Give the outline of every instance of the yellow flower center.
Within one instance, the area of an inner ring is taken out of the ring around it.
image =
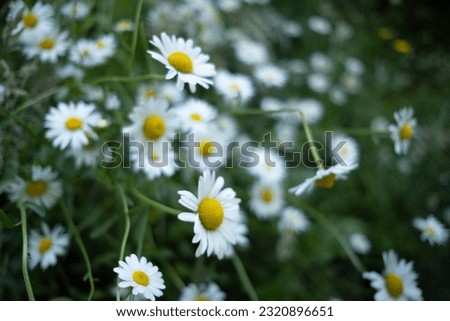
[[[397,298],[401,296],[403,292],[403,282],[401,278],[397,275],[393,273],[388,273],[385,278],[385,281],[386,287],[389,293],[393,298]]]
[[[273,194],[270,189],[266,188],[262,190],[261,195],[263,201],[267,203],[270,203],[273,199]]]
[[[153,89],[147,89],[144,94],[145,98],[149,99],[154,97],[155,95],[155,93]]]
[[[54,40],[50,38],[44,38],[40,43],[40,48],[45,50],[49,50],[53,48],[55,44]]]
[[[232,84],[230,87],[232,92],[236,92],[236,93],[240,91],[240,87],[236,84]]]
[[[224,218],[224,214],[222,206],[215,198],[205,197],[200,203],[198,208],[198,212],[200,220],[205,229],[209,231],[213,231],[217,229],[222,223]]]
[[[408,54],[411,50],[411,45],[407,41],[400,39],[396,40],[395,40],[393,44],[394,50],[400,53],[404,54]]]
[[[316,180],[315,184],[319,187],[324,188],[328,188],[328,189],[333,187],[335,183],[336,176],[334,173],[330,173],[330,174],[320,179]]]
[[[80,55],[84,58],[88,58],[91,54],[89,50],[87,49],[83,49],[82,51],[81,49]]]
[[[202,119],[201,115],[197,113],[193,113],[192,115],[191,113],[191,119],[195,121],[201,121]]]
[[[38,250],[40,254],[42,254],[48,251],[52,246],[52,240],[49,238],[45,238],[40,241]]]
[[[201,140],[200,143],[199,151],[202,156],[207,157],[214,153],[215,152],[215,148],[212,141],[206,140]]]
[[[71,117],[66,120],[65,125],[68,130],[74,131],[79,129],[82,128],[83,124],[83,122],[80,118],[76,117]]]
[[[412,128],[409,124],[405,124],[401,127],[400,132],[400,139],[403,140],[407,140],[411,138],[413,134],[413,132]]]
[[[98,40],[96,43],[97,48],[102,49],[105,47],[105,43],[101,40]]]
[[[393,38],[393,34],[391,30],[390,29],[386,27],[383,27],[379,29],[378,32],[379,37],[385,40],[389,40]]]
[[[182,52],[173,52],[168,58],[168,62],[178,71],[182,73],[192,73],[193,69],[193,63],[190,57],[184,53]]]
[[[34,28],[38,22],[38,18],[32,13],[30,12],[26,14],[25,14],[22,19],[24,26],[28,28]]]
[[[200,295],[196,297],[195,301],[208,301],[210,300],[206,297],[202,295]]]
[[[141,271],[138,270],[138,271],[133,272],[133,280],[138,284],[143,286],[147,286],[150,282],[150,278],[149,277],[145,272]]]
[[[164,134],[166,126],[164,121],[163,118],[157,115],[149,115],[145,120],[143,128],[144,133],[147,138],[151,140],[155,140],[159,138]]]
[[[426,227],[425,231],[428,235],[433,236],[437,235],[436,234],[436,233],[435,229],[429,226],[427,227]]]
[[[47,184],[45,181],[41,180],[36,180],[38,181],[33,181],[29,183],[28,184],[26,188],[26,193],[31,196],[36,197],[40,196],[45,193],[45,192],[47,189]]]

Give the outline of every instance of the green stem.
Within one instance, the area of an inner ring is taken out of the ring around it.
[[[118,189],[123,208],[124,220],[125,220],[124,233],[121,244],[119,259],[119,261],[123,260],[127,241],[130,229],[130,224],[129,211],[127,201],[124,192],[122,188],[118,183],[117,185],[117,189]],[[120,302],[120,289],[118,285],[117,286],[116,300]],[[119,278],[117,276],[117,283],[119,282]]]
[[[94,281],[92,273],[92,268],[90,260],[85,246],[83,242],[80,234],[69,212],[64,203],[61,200],[60,204],[62,211],[65,216],[70,230],[73,235],[82,255],[85,262],[90,289],[87,299],[87,301],[91,301],[94,294],[95,288]]]
[[[178,214],[182,211],[167,206],[149,198],[141,193],[133,186],[131,187],[130,188],[131,192],[139,199],[145,203],[157,209],[174,216],[178,216]]]
[[[163,258],[162,263],[164,266],[164,271],[168,273],[169,276],[172,280],[175,285],[178,289],[180,291],[182,291],[185,287],[186,285],[173,267],[165,258],[164,260]]]
[[[29,107],[34,105],[45,99],[54,95],[59,91],[60,91],[60,88],[53,88],[33,98],[26,101],[17,107],[13,112],[14,115],[20,113]]]
[[[27,294],[30,301],[35,301],[35,299],[30,279],[28,271],[28,245],[27,222],[27,218],[25,209],[23,203],[19,202],[19,207],[21,215],[22,229],[22,237],[23,241],[22,252],[22,272],[25,284]]]
[[[358,257],[351,248],[346,240],[333,223],[328,220],[321,212],[313,208],[306,204],[302,203],[300,207],[305,210],[320,224],[327,230],[328,230],[330,234],[334,236],[341,246],[349,258],[351,262],[355,268],[358,272],[363,273],[366,269]]]
[[[150,75],[132,76],[107,76],[98,78],[91,81],[90,84],[95,85],[100,83],[109,82],[137,82],[149,80],[164,80],[166,76],[155,74],[148,74]]]
[[[306,118],[302,112],[300,112],[301,117],[306,136],[315,162],[316,162],[317,167],[320,169],[324,169],[323,162],[320,157],[318,153],[318,151],[315,145],[314,144],[314,140],[309,126],[306,120]]]
[[[134,29],[132,39],[131,51],[131,55],[129,59],[129,72],[130,76],[133,75],[133,67],[134,59],[136,51],[137,42],[139,30],[140,20],[143,2],[143,0],[138,0],[134,21]]]
[[[236,271],[245,290],[249,296],[252,301],[258,301],[259,299],[257,294],[250,280],[242,262],[240,258],[236,252],[235,252],[232,258],[232,261]]]
[[[290,109],[269,110],[251,109],[233,109],[228,108],[224,109],[225,114],[226,113],[238,116],[246,116],[267,115],[283,113],[298,113],[298,110]]]

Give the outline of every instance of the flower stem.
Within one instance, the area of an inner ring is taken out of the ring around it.
[[[134,187],[132,187],[134,186],[130,187],[131,192],[139,199],[145,203],[151,206],[164,212],[174,216],[178,216],[178,214],[182,211],[167,206],[149,198],[141,193]]]
[[[306,204],[303,203],[299,206],[306,211],[320,224],[327,230],[328,230],[330,234],[334,236],[345,252],[350,260],[352,264],[358,272],[363,273],[366,269],[358,257],[351,248],[346,240],[340,232],[333,223],[328,220],[321,212],[313,208]]]
[[[117,185],[117,189],[119,193],[123,208],[123,213],[125,222],[124,227],[124,232],[121,244],[119,257],[119,261],[123,260],[127,241],[130,229],[130,224],[129,211],[127,201],[124,192],[122,188],[118,183]],[[117,277],[117,287],[116,300],[120,302],[120,289],[118,285],[119,279],[119,277]]]
[[[90,82],[93,85],[106,82],[137,82],[149,80],[163,80],[166,78],[162,75],[154,74],[147,74],[149,75],[131,76],[108,76],[97,78]]]
[[[30,301],[35,301],[35,299],[30,279],[28,271],[28,242],[27,225],[27,221],[26,212],[23,203],[19,201],[19,207],[21,215],[22,235],[23,242],[22,251],[22,272],[25,284],[27,294]]]
[[[69,212],[64,203],[61,200],[60,205],[63,213],[66,218],[68,225],[70,230],[73,235],[82,255],[85,262],[90,289],[87,299],[87,301],[91,301],[94,294],[95,288],[91,264],[86,248],[83,242],[80,234]]]
[[[45,99],[54,95],[60,91],[62,89],[58,88],[53,88],[49,90],[48,90],[37,96],[26,101],[20,105],[13,111],[13,115],[20,113],[29,107],[34,105]]]
[[[138,0],[138,1],[135,14],[134,23],[134,29],[132,39],[131,51],[131,55],[129,59],[129,74],[133,76],[133,67],[134,59],[136,51],[137,41],[138,37],[140,20],[143,2],[143,0]]]
[[[257,294],[250,280],[242,262],[240,258],[236,252],[235,252],[232,258],[232,261],[236,271],[237,271],[238,275],[245,290],[249,296],[252,301],[258,301],[259,299]]]
[[[314,140],[309,126],[306,120],[306,118],[302,112],[300,112],[300,114],[305,132],[313,157],[316,164],[319,169],[324,169],[323,162],[320,157],[318,153],[318,151],[315,145],[314,144]]]

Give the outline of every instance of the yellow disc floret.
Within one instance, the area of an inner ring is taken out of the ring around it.
[[[316,180],[315,184],[319,187],[326,188],[331,188],[334,186],[336,177],[337,176],[333,173],[331,173],[326,176],[320,179]]]
[[[412,127],[408,124],[407,123],[403,125],[400,130],[400,139],[403,140],[407,140],[411,138],[413,134],[413,132]]]
[[[224,213],[223,208],[219,201],[213,198],[207,197],[200,202],[198,209],[198,212],[200,220],[204,228],[209,231],[213,231],[217,229],[222,223],[224,218]]]
[[[392,273],[388,273],[385,278],[385,281],[386,287],[389,293],[393,298],[397,298],[401,296],[403,292],[403,282],[401,278],[396,274]]]
[[[49,38],[44,38],[40,43],[40,48],[45,50],[49,50],[53,48],[55,44],[55,41],[53,39]]]
[[[40,254],[42,254],[48,251],[52,246],[52,242],[51,238],[44,238],[40,241],[38,250]]]
[[[69,130],[74,131],[79,129],[82,128],[83,124],[83,122],[80,118],[76,117],[71,117],[67,119],[65,123],[65,127]]]
[[[29,183],[28,184],[26,188],[26,193],[31,196],[37,197],[43,195],[47,189],[47,184],[45,181],[41,180],[37,180]]]
[[[25,27],[29,28],[33,28],[37,25],[38,21],[38,19],[33,13],[29,12],[30,13],[25,14],[22,18],[23,23]]]
[[[266,188],[262,190],[261,195],[263,201],[267,203],[270,203],[273,199],[273,195],[270,189]]]
[[[138,270],[138,271],[133,272],[133,280],[138,284],[143,286],[147,286],[150,282],[150,278],[149,277],[145,272],[141,271]]]
[[[193,63],[190,57],[184,53],[182,52],[175,52],[171,54],[170,54],[168,58],[168,62],[178,71],[182,73],[192,73],[193,69]]]

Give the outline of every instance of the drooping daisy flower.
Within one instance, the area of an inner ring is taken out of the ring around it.
[[[179,203],[192,211],[180,213],[177,217],[182,221],[190,222],[194,223],[194,235],[192,243],[200,243],[195,254],[197,257],[205,253],[209,256],[214,253],[220,260],[224,257],[230,245],[236,244],[236,236],[235,229],[239,222],[239,217],[240,213],[239,208],[240,199],[236,198],[236,194],[233,189],[229,188],[222,189],[224,184],[224,178],[219,176],[216,180],[216,173],[205,170],[199,180],[197,196],[188,191],[183,190],[178,192],[180,196]]]
[[[47,209],[51,209],[61,196],[62,194],[62,187],[61,183],[57,178],[57,174],[50,167],[32,166],[31,180],[25,180],[19,177],[17,177],[11,182],[6,185],[6,192],[8,193],[9,199],[13,202],[20,200],[24,202],[29,202],[43,207]]]
[[[309,229],[311,224],[309,220],[304,213],[300,210],[296,208],[291,207],[287,207],[281,212],[281,216],[277,226],[279,232],[283,234],[289,232],[295,234],[299,234]]]
[[[269,64],[265,64],[263,65],[257,66],[254,72],[254,75],[257,80],[267,87],[274,87],[279,88],[284,86],[288,79],[288,75],[285,70],[277,66]]]
[[[254,88],[250,80],[247,76],[240,74],[232,74],[227,71],[222,70],[218,72],[215,81],[215,88],[218,93],[223,97],[226,102],[230,103],[234,103],[238,102],[244,105],[254,96]]]
[[[60,32],[55,29],[51,29],[47,31],[42,32],[37,35],[33,39],[26,43],[24,49],[24,53],[28,58],[39,57],[41,62],[48,62],[55,63],[58,59],[58,57],[63,56],[69,47],[68,36],[68,32]]]
[[[274,182],[257,181],[251,188],[250,193],[250,200],[249,205],[251,209],[259,219],[268,219],[273,217],[280,216],[282,208],[284,204],[283,191],[281,187],[280,183]]]
[[[169,105],[166,101],[159,99],[154,99],[143,105],[135,107],[129,116],[132,121],[132,125],[123,128],[123,134],[129,134],[131,141],[137,141],[145,145],[150,141],[155,142],[172,140],[176,130],[177,124],[177,120],[173,111],[168,110]]]
[[[181,301],[223,301],[226,296],[224,292],[220,290],[219,286],[213,282],[206,283],[208,284],[203,283],[198,285],[193,283],[190,284],[183,289],[179,299]]]
[[[421,231],[421,239],[424,241],[428,241],[430,245],[444,245],[448,241],[449,235],[449,230],[445,229],[444,225],[432,215],[430,215],[426,218],[420,218],[418,217],[413,220],[413,226]]]
[[[147,261],[145,257],[138,258],[134,253],[126,257],[124,261],[119,261],[119,267],[115,267],[113,270],[119,277],[122,281],[117,285],[121,288],[125,288],[132,287],[132,294],[135,295],[142,294],[148,299],[153,301],[158,297],[162,296],[163,294],[162,290],[166,288],[162,274],[159,270],[158,267]]]
[[[351,137],[339,133],[332,136],[331,142],[331,150],[333,157],[338,164],[344,165],[353,163],[357,163],[359,160],[359,149],[357,144],[355,140]]]
[[[208,123],[214,120],[217,115],[215,108],[205,101],[198,99],[191,98],[184,103],[176,107],[174,110],[177,114],[183,130],[187,132],[202,132],[208,129]]]
[[[391,134],[391,138],[394,142],[395,152],[400,155],[406,154],[409,148],[410,141],[414,134],[417,124],[416,118],[413,118],[413,109],[410,107],[405,107],[394,113],[394,117],[397,124],[391,124],[388,128]]]
[[[97,135],[93,129],[97,124],[101,118],[101,115],[95,111],[95,105],[82,102],[75,103],[71,102],[67,103],[59,102],[57,107],[51,107],[45,118],[45,128],[47,128],[45,136],[52,141],[53,146],[64,150],[68,145],[73,149],[77,149],[81,148],[89,143],[89,139],[97,139]]]
[[[214,82],[208,78],[216,76],[215,66],[208,62],[209,56],[201,53],[200,47],[195,47],[191,39],[186,40],[182,38],[178,38],[174,36],[170,37],[165,33],[161,33],[161,38],[154,36],[150,43],[157,47],[161,53],[151,51],[147,51],[154,59],[164,64],[168,70],[166,79],[171,79],[177,76],[177,87],[179,91],[183,90],[185,83],[189,84],[190,92],[195,93],[197,84],[207,89]]]
[[[35,230],[31,230],[29,242],[29,253],[30,269],[34,269],[39,263],[42,270],[46,270],[50,266],[56,265],[57,261],[57,257],[66,254],[69,243],[69,235],[64,233],[64,228],[57,224],[51,231],[48,224],[42,223],[41,227],[43,233],[41,234]]]
[[[370,251],[371,247],[371,243],[365,234],[359,233],[353,233],[348,237],[349,243],[350,245],[355,252],[361,254],[366,254]]]
[[[362,277],[371,281],[371,286],[377,291],[374,296],[375,301],[404,300],[422,300],[422,291],[417,286],[416,280],[418,276],[413,270],[413,262],[407,262],[403,259],[399,260],[396,254],[393,250],[391,250],[382,254],[385,268],[382,274],[375,272],[364,272]]]
[[[296,186],[289,189],[289,192],[294,194],[297,196],[301,195],[312,190],[314,186],[316,186],[329,189],[333,187],[335,183],[336,179],[346,179],[347,174],[359,166],[355,163],[343,165],[339,164],[330,167],[326,169],[320,169],[317,171],[315,176],[308,178],[302,183]]]

